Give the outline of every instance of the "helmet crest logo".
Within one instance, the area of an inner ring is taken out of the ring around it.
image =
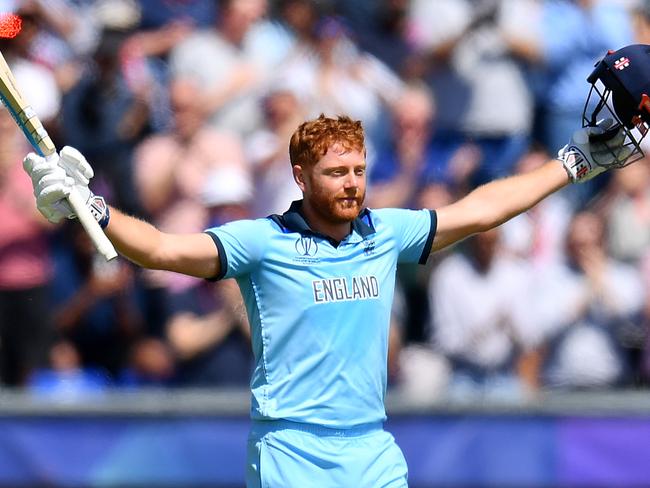
[[[629,67],[630,63],[629,59],[626,57],[622,57],[617,60],[616,60],[614,64],[614,68],[618,70],[622,70],[628,67]]]

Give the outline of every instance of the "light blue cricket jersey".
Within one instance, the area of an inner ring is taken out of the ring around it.
[[[297,200],[286,213],[261,219],[237,221],[207,230],[217,245],[221,263],[221,278],[236,278],[242,293],[250,322],[255,366],[251,382],[252,396],[251,415],[254,420],[284,419],[341,428],[385,420],[384,398],[386,393],[388,336],[397,262],[426,262],[435,234],[437,221],[435,211],[395,209],[364,210],[352,225],[352,232],[337,245],[329,238],[311,230],[300,212],[301,202]]]

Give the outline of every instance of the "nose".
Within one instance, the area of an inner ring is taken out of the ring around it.
[[[347,189],[354,189],[358,188],[359,184],[358,179],[360,177],[353,172],[350,172],[346,177],[344,183],[344,188]]]

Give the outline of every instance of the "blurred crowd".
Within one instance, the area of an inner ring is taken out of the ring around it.
[[[368,149],[370,207],[436,208],[452,202],[486,181],[534,169],[556,154],[581,124],[591,68],[609,50],[633,43],[650,43],[650,1],[633,0],[0,0],[0,11],[20,13],[24,24],[16,39],[0,39],[0,47],[25,94],[59,146],[72,145],[84,153],[95,169],[92,188],[115,206],[171,232],[194,232],[235,219],[281,214],[300,194],[292,179],[288,156],[288,138],[301,121],[321,114],[347,114],[364,122]],[[516,396],[546,388],[610,388],[647,386],[650,375],[650,161],[646,160],[562,191],[502,227],[471,238],[431,258],[426,267],[400,266],[393,314],[389,360],[390,387],[419,402],[442,397]],[[247,321],[236,285],[230,280],[216,283],[171,273],[140,270],[123,259],[106,262],[96,256],[89,240],[76,221],[53,226],[39,216],[21,160],[30,149],[5,110],[0,112],[0,384],[46,393],[85,394],[110,388],[247,386],[252,364]]]

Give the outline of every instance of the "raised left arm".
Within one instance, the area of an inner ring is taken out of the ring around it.
[[[559,151],[558,158],[531,172],[491,182],[476,189],[460,200],[437,210],[437,229],[431,252],[437,251],[473,234],[493,228],[526,211],[548,196],[570,183],[587,181],[610,168],[623,166],[633,150],[626,143],[625,132],[619,127],[614,126],[612,120],[608,119],[600,122],[597,126],[580,129],[574,133],[569,143]]]
[[[532,207],[546,197],[567,185],[571,180],[559,160],[552,160],[532,172],[493,181],[479,187],[460,200],[437,210],[437,229],[431,252],[439,250],[476,233],[485,231],[501,224]]]

